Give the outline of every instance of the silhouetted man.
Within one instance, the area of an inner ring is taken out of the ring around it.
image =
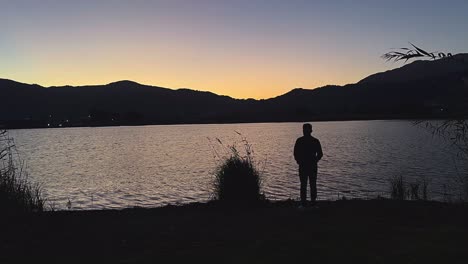
[[[310,193],[312,205],[315,205],[315,201],[317,197],[317,193],[316,184],[318,167],[317,164],[323,155],[321,145],[318,139],[311,136],[312,130],[312,125],[308,123],[303,125],[303,136],[297,139],[294,148],[294,157],[299,166],[299,172],[301,188],[300,187],[301,205],[302,207],[306,206],[307,200],[307,181],[310,180]]]

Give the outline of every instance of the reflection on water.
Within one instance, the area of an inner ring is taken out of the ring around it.
[[[223,147],[218,143],[217,138],[227,146],[241,140],[235,130],[243,134],[253,146],[256,158],[264,173],[264,192],[269,199],[297,199],[299,194],[299,182],[292,150],[295,141],[302,133],[302,123],[259,123],[255,124],[192,125],[85,128],[11,130],[21,156],[26,162],[30,177],[43,185],[49,201],[54,202],[58,208],[64,208],[69,198],[76,209],[120,208],[138,206],[150,207],[173,203],[183,203],[210,200],[212,175],[217,163],[216,152],[223,153]],[[314,122],[314,136],[320,139],[325,154],[319,165],[318,187],[319,199],[336,199],[341,196],[367,198],[388,194],[388,178],[400,174],[410,179],[416,179],[423,176],[429,179],[434,198],[441,199],[444,185],[450,186],[458,173],[466,173],[466,167],[455,159],[453,153],[446,144],[423,129],[416,127],[409,121],[354,121],[350,122]]]

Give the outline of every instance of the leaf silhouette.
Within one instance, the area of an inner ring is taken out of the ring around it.
[[[411,45],[419,52],[427,56],[432,57],[433,57],[433,56],[424,50],[419,48],[410,42]]]

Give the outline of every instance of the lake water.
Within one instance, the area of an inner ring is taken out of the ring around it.
[[[160,126],[43,129],[11,130],[10,135],[14,137],[18,151],[25,162],[31,179],[42,184],[48,200],[58,209],[64,209],[69,199],[74,209],[124,208],[137,206],[148,207],[210,200],[213,173],[219,162],[219,157],[227,153],[227,146],[235,144],[242,149],[242,138],[237,131],[253,145],[254,156],[264,174],[263,192],[270,199],[299,199],[299,182],[296,164],[292,155],[293,145],[302,132],[302,123],[257,123],[253,124],[166,125]],[[444,199],[444,192],[453,185],[457,175],[468,172],[466,165],[457,160],[453,151],[448,144],[410,121],[350,121],[346,122],[313,122],[314,130],[313,135],[321,141],[325,156],[319,164],[318,187],[319,199],[337,199],[343,196],[350,198],[372,198],[379,195],[388,196],[390,178],[401,174],[410,181],[426,177],[430,183],[431,199]]]

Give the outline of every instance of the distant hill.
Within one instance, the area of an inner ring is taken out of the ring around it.
[[[213,93],[184,89],[175,90],[161,87],[143,85],[130,81],[121,81],[103,85],[73,87],[69,86],[45,88],[41,86],[21,83],[5,79],[0,79],[0,125],[8,127],[36,127],[122,125],[196,123],[263,122],[286,121],[407,118],[445,117],[467,114],[468,96],[468,54],[459,54],[453,57],[434,61],[417,61],[396,69],[372,75],[356,83],[343,86],[326,86],[314,89],[295,89],[283,95],[266,100],[236,99],[226,96],[220,96]]]

